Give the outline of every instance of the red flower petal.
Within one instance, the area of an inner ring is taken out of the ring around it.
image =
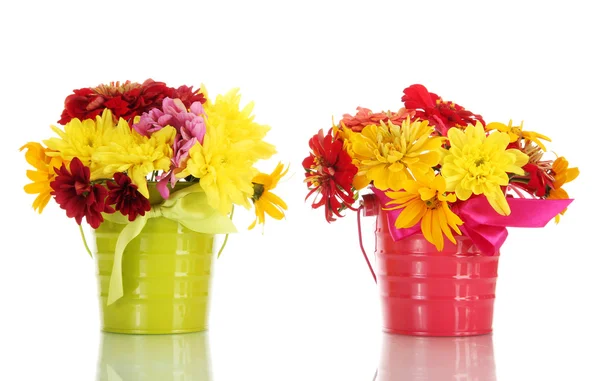
[[[90,179],[90,169],[84,165],[76,156],[71,162],[68,170],[64,163],[59,170],[54,171],[58,174],[50,184],[52,189],[51,193],[59,205],[66,213],[69,218],[75,218],[76,222],[80,225],[84,216],[88,222],[95,230],[103,221],[102,212],[111,213],[115,211],[105,203],[107,192],[106,188],[99,184],[91,184]]]
[[[423,85],[418,84],[414,84],[405,89],[402,99],[406,108],[415,110],[413,120],[417,118],[428,121],[430,125],[435,126],[438,131],[445,136],[449,128],[456,126],[466,126],[470,124],[474,125],[479,120],[485,127],[485,122],[482,117],[467,110],[463,107],[452,102],[443,101],[437,94],[429,92]]]
[[[335,216],[341,217],[341,211],[346,208],[353,209],[355,191],[352,187],[352,181],[358,170],[352,163],[351,157],[343,148],[343,143],[341,139],[333,137],[331,129],[327,135],[321,130],[309,140],[309,146],[312,151],[303,161],[303,166],[306,172],[305,176],[309,191],[307,199],[314,194],[315,198],[312,203],[314,210],[324,205],[326,221],[330,222],[335,221]]]
[[[114,181],[109,181],[107,185],[109,189],[106,203],[109,205],[115,205],[115,209],[121,212],[123,215],[128,216],[128,221],[134,221],[137,216],[140,215],[144,216],[146,212],[150,210],[151,206],[149,200],[140,193],[137,186],[131,182],[131,180],[126,174],[120,173],[114,173]]]

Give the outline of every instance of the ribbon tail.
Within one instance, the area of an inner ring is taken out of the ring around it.
[[[122,262],[124,251],[127,246],[134,238],[138,236],[145,225],[147,221],[147,216],[139,216],[134,221],[126,225],[119,235],[116,246],[115,251],[113,266],[110,278],[109,288],[108,292],[107,305],[110,305],[123,296],[123,285]]]
[[[123,381],[123,380],[115,370],[108,364],[106,364],[106,369],[107,373],[108,381]]]
[[[507,229],[503,227],[480,225],[471,225],[466,223],[461,227],[461,231],[472,240],[476,247],[485,255],[491,256],[498,255],[500,248],[507,238],[508,234]]]

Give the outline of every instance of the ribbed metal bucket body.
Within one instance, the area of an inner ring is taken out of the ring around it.
[[[162,217],[149,219],[140,234],[128,244],[124,252],[122,266],[124,295],[111,305],[107,305],[108,288],[114,260],[114,252],[119,234],[125,225],[105,221],[94,231],[95,251],[102,329],[108,332],[139,334],[157,334],[194,332],[207,330],[208,313],[213,257],[214,235],[197,233],[184,227],[179,223]]]
[[[379,209],[376,227],[376,252],[375,269],[381,298],[383,327],[384,332],[426,336],[463,336],[485,334],[492,331],[493,312],[499,256],[483,256],[470,239],[464,236],[457,236],[457,245],[446,239],[443,251],[439,252],[422,234],[416,234],[394,242],[390,232],[387,217],[384,210]]]

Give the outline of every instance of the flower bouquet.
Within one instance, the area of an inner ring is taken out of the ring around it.
[[[384,331],[420,335],[470,335],[490,332],[499,252],[508,235],[506,227],[543,227],[553,218],[558,222],[571,201],[563,186],[578,176],[578,169],[569,167],[567,159],[547,154],[545,142],[551,142],[550,137],[523,129],[523,124],[486,123],[482,117],[453,102],[445,101],[418,83],[405,89],[402,99],[404,106],[397,111],[375,113],[359,106],[355,115],[347,114],[326,133],[322,129],[309,140],[311,154],[303,161],[309,198],[313,196],[312,208],[323,208],[328,223],[343,215],[344,210],[358,210],[368,215],[377,215],[376,242],[376,272],[362,249],[374,277],[380,286],[384,318]]]
[[[129,333],[170,333],[206,330],[207,308],[215,235],[236,232],[232,219],[234,203],[249,209],[254,205],[255,217],[249,229],[265,222],[265,214],[279,220],[283,218],[286,203],[271,192],[287,171],[280,162],[271,174],[260,172],[255,166],[258,161],[268,159],[276,152],[275,147],[263,140],[270,127],[256,123],[252,114],[252,102],[240,110],[240,97],[237,88],[210,101],[204,87],[198,90],[185,86],[174,88],[150,79],[142,83],[126,81],[75,90],[65,100],[64,109],[58,122],[63,127],[51,126],[57,136],[24,145],[26,160],[35,168],[26,172],[32,183],[25,185],[25,192],[37,195],[32,207],[41,213],[51,198],[81,227],[84,218],[94,231],[94,256],[97,263],[103,327],[105,331]]]

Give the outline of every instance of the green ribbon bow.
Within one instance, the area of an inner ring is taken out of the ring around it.
[[[179,222],[185,227],[195,232],[209,234],[227,234],[237,232],[235,226],[229,217],[221,214],[215,209],[208,205],[207,197],[199,184],[195,184],[171,194],[171,197],[160,204],[155,205],[143,216],[139,215],[132,223],[125,216],[119,213],[104,215],[105,220],[112,222],[126,225],[119,235],[116,245],[114,260],[109,286],[107,304],[110,305],[123,296],[122,258],[126,247],[134,238],[138,236],[150,218],[163,217]]]

